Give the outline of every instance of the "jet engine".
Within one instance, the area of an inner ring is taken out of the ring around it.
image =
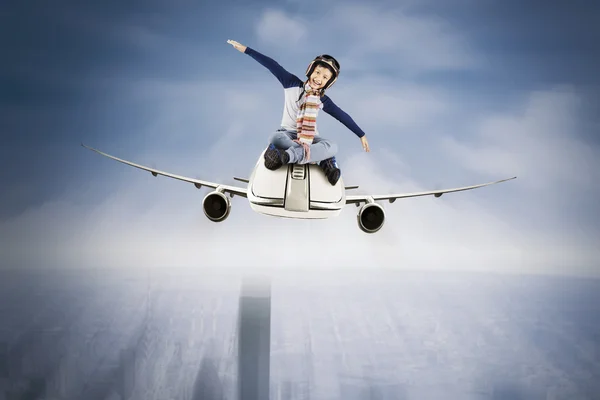
[[[204,213],[211,221],[216,222],[220,222],[225,220],[229,216],[231,205],[230,200],[226,196],[226,195],[218,191],[213,191],[205,196],[202,205]]]
[[[375,233],[380,230],[384,223],[385,219],[385,214],[384,210],[382,206],[376,203],[367,203],[360,208],[357,217],[359,227],[363,232],[368,233]]]

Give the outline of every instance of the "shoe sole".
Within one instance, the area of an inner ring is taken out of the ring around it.
[[[339,169],[332,174],[335,178],[333,180],[331,176],[328,176],[328,179],[331,185],[334,186],[336,185],[339,180],[341,175],[341,171]]]
[[[270,170],[275,170],[281,167],[283,164],[276,149],[271,149],[271,148],[266,151],[264,155],[265,163],[265,167]]]

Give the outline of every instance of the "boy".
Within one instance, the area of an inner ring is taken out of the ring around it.
[[[318,163],[325,173],[331,185],[335,185],[339,179],[341,172],[335,159],[337,148],[336,144],[319,136],[316,127],[316,119],[319,108],[331,115],[343,124],[360,138],[365,151],[370,152],[365,134],[352,119],[349,115],[342,110],[324,93],[338,78],[340,69],[339,62],[329,55],[321,55],[315,58],[309,65],[306,72],[307,79],[304,83],[296,76],[290,73],[272,59],[250,48],[232,40],[226,41],[239,51],[249,55],[270,71],[283,85],[285,94],[285,101],[281,127],[270,137],[270,144],[264,155],[266,168],[273,170],[280,168],[283,164],[296,163],[300,164],[309,163]]]

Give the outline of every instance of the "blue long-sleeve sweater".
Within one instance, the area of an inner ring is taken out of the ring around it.
[[[274,60],[247,46],[245,52],[265,67],[277,78],[284,88],[285,97],[285,101],[281,125],[284,128],[291,131],[297,131],[296,119],[299,107],[297,101],[303,88],[304,82],[297,77],[286,70]],[[326,94],[320,97],[323,111],[334,117],[359,137],[366,135],[350,116],[335,104]]]

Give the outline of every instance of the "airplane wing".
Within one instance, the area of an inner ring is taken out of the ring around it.
[[[457,188],[429,191],[409,193],[397,194],[375,195],[354,195],[346,196],[346,204],[356,204],[365,203],[371,200],[377,201],[378,200],[387,200],[392,204],[396,199],[432,195],[439,197],[445,193],[455,192],[469,190],[503,182],[517,178],[513,177],[493,182]]]
[[[82,143],[81,145],[86,148],[107,157],[125,164],[144,170],[151,172],[153,176],[160,175],[180,180],[186,182],[192,183],[199,189],[203,186],[216,189],[219,188],[224,192],[230,193],[232,196],[237,195],[241,197],[247,197],[247,188],[238,187],[236,186],[224,185],[217,183],[201,180],[173,174],[155,169],[144,166],[118,158],[105,153],[93,148],[87,146]]]

